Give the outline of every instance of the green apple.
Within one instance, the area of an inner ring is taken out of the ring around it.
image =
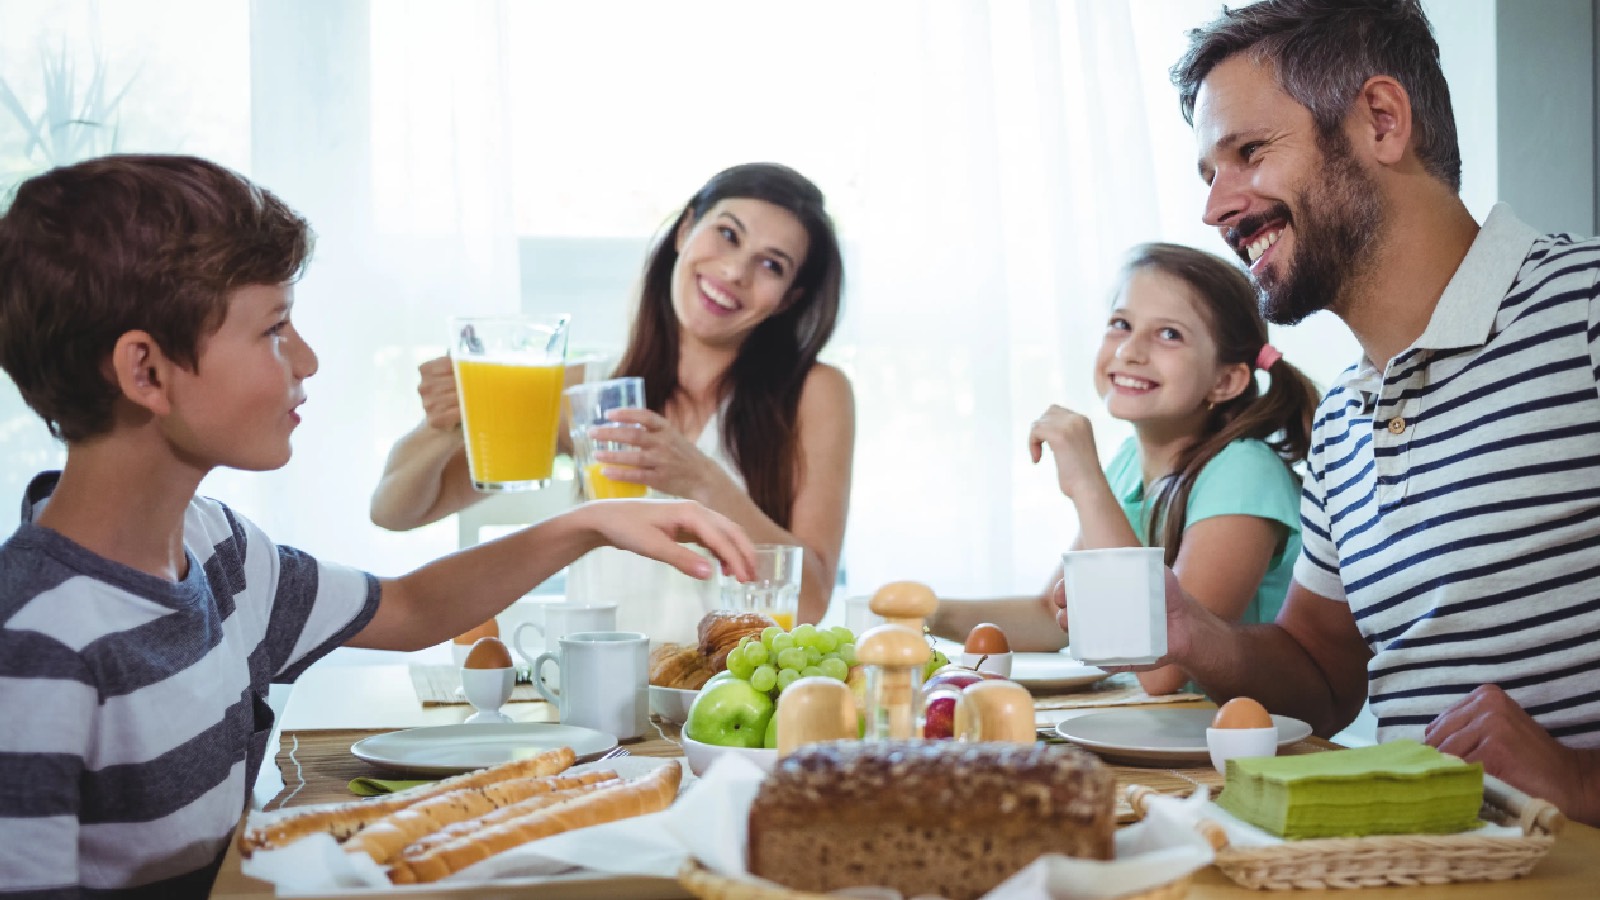
[[[925,684],[940,668],[950,663],[949,658],[941,651],[933,648],[930,657],[925,666],[922,679]]]
[[[731,678],[704,686],[689,711],[684,732],[689,738],[703,743],[721,746],[759,748],[763,746],[769,724],[774,717],[775,703],[766,693],[755,689],[747,681]]]
[[[710,677],[701,687],[702,690],[714,684],[724,681],[738,678],[731,671],[723,670]]]
[[[766,729],[763,746],[769,749],[776,749],[777,745],[778,727],[778,717],[774,714],[770,719]]]

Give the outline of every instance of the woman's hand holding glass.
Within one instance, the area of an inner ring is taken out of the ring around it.
[[[449,356],[441,356],[422,363],[418,368],[420,378],[417,390],[423,406],[426,421],[429,426],[441,431],[448,431],[458,429],[462,420],[453,365]]]
[[[595,440],[630,445],[633,449],[594,452],[594,459],[603,464],[602,474],[615,481],[642,484],[661,493],[707,502],[717,480],[729,481],[727,474],[683,435],[662,415],[646,409],[616,409],[608,417],[617,425],[592,428],[589,435]]]

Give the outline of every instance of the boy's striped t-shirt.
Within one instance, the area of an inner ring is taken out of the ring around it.
[[[1303,549],[1295,580],[1320,595],[1346,600],[1374,656],[1369,663],[1369,695],[1382,740],[1420,736],[1428,723],[1481,684],[1499,685],[1557,739],[1574,747],[1600,747],[1600,322],[1600,241],[1539,235],[1497,206],[1442,296],[1423,335],[1380,373],[1367,363],[1347,371],[1319,405],[1303,494]]]
[[[184,580],[173,583],[101,558],[57,533],[25,521],[0,551],[0,895],[205,897],[262,760],[273,717],[266,701],[270,682],[291,680],[309,664],[360,630],[376,611],[380,588],[372,575],[314,560],[293,548],[275,546],[252,524],[215,501],[196,498],[186,511],[184,540],[189,566]],[[47,491],[54,479],[35,481]]]

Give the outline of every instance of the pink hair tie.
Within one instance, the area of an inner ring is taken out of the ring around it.
[[[1282,359],[1283,353],[1269,343],[1260,349],[1255,360],[1255,368],[1265,371]]]

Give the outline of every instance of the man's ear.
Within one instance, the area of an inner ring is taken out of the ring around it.
[[[1404,87],[1391,76],[1380,75],[1369,78],[1360,89],[1354,108],[1357,132],[1361,139],[1369,143],[1371,153],[1376,161],[1383,165],[1394,166],[1402,160],[1411,144],[1413,127],[1410,98]]]
[[[1207,396],[1208,401],[1218,404],[1224,403],[1240,395],[1245,389],[1253,376],[1253,369],[1246,363],[1236,363],[1225,366],[1219,371],[1216,382]]]
[[[133,330],[123,334],[116,343],[111,353],[109,363],[112,377],[122,394],[130,401],[156,415],[165,415],[172,409],[169,391],[171,384],[171,374],[175,364],[167,358],[153,337],[143,330]]]

